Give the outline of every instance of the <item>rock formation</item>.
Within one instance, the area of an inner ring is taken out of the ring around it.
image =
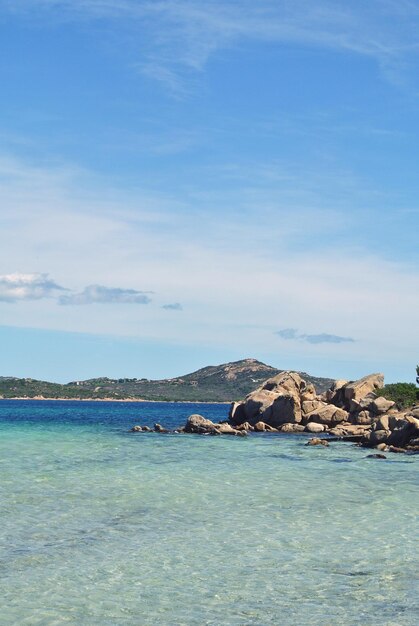
[[[394,402],[378,396],[376,392],[384,386],[384,374],[372,374],[355,381],[336,380],[323,395],[317,395],[313,384],[307,382],[296,372],[281,372],[266,381],[241,402],[235,402],[231,405],[228,422],[215,423],[197,414],[191,415],[184,426],[174,432],[208,435],[223,435],[246,436],[249,431],[260,433],[298,433],[325,434],[329,439],[312,439],[307,445],[325,445],[333,439],[344,439],[357,442],[366,447],[375,447],[382,451],[405,452],[419,452],[419,406],[400,412]],[[149,427],[137,425],[132,428],[133,432],[151,431]],[[159,424],[155,424],[154,431],[161,433],[170,432]]]
[[[315,434],[326,433],[335,437],[361,441],[361,445],[373,447],[382,444],[386,449],[419,451],[419,407],[415,407],[410,411],[398,412],[394,402],[378,396],[376,392],[384,386],[384,374],[372,374],[355,381],[337,380],[323,395],[317,395],[314,386],[306,382],[296,372],[283,372],[271,378],[240,402],[233,403],[230,410],[229,423],[238,430],[255,430],[260,432],[275,431],[289,433],[306,432]]]

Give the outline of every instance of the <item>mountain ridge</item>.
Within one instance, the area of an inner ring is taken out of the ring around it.
[[[36,398],[137,400],[216,402],[227,402],[241,399],[261,385],[267,379],[285,370],[279,369],[252,358],[248,358],[213,366],[206,366],[188,374],[168,379],[153,380],[144,378],[124,378],[114,379],[103,377],[74,381],[65,384],[53,383],[28,378],[0,377],[0,398]],[[298,372],[304,379],[314,384],[318,393],[325,391],[332,383],[334,379],[315,377],[304,372]]]

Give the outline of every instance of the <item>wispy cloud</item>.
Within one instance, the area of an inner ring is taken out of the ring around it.
[[[59,297],[59,303],[62,305],[85,305],[98,303],[103,304],[149,304],[151,300],[147,293],[131,289],[111,288],[99,285],[89,285],[81,292]]]
[[[356,341],[350,337],[345,337],[332,334],[325,333],[315,334],[300,334],[297,329],[288,328],[280,330],[275,334],[279,335],[282,339],[289,340],[295,340],[304,341],[311,344],[322,344],[327,343],[338,344]]]
[[[0,301],[9,302],[13,302],[29,300],[37,300],[45,298],[54,297],[58,291],[62,291],[65,289],[49,278],[48,274],[41,274],[35,273],[29,274],[15,273],[13,274],[0,275]]]
[[[183,310],[183,308],[181,304],[177,302],[176,303],[166,304],[162,306],[163,309],[171,311],[179,311]]]
[[[278,43],[295,43],[353,53],[373,58],[390,78],[396,65],[399,69],[405,62],[411,63],[418,52],[419,38],[418,20],[419,14],[417,1],[368,0],[349,3],[342,0],[320,0],[314,3],[310,0],[258,0],[239,0],[235,2],[194,0],[160,0],[139,2],[135,0],[15,0],[6,4],[6,8],[13,11],[42,10],[43,19],[46,11],[53,19],[105,19],[119,20],[124,27],[142,34],[143,63],[139,66],[142,72],[165,84],[171,92],[177,95],[184,93],[185,70],[201,72],[211,56],[219,50],[235,46],[244,40]]]

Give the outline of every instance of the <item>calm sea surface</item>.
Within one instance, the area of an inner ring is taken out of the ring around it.
[[[228,406],[150,403],[0,401],[0,572],[0,625],[149,626],[203,625],[348,626],[356,625],[415,626],[419,623],[418,600],[418,456],[389,455],[387,460],[366,459],[368,451],[339,442],[327,447],[304,447],[305,437],[256,435],[246,438],[128,433],[129,428],[136,423],[152,425],[157,421],[171,428],[182,424],[194,411],[214,420],[226,418]]]

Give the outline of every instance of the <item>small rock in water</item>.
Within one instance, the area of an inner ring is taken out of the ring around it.
[[[167,433],[168,431],[161,425],[157,423],[154,426],[154,431],[160,433]]]
[[[142,432],[143,430],[143,429],[140,425],[136,425],[131,428],[131,432]]]
[[[391,445],[388,448],[388,450],[394,453],[406,453],[406,450],[407,449],[398,447]]]
[[[327,447],[329,446],[329,444],[326,440],[318,438],[312,438],[304,445],[308,446],[321,445]]]
[[[366,456],[365,458],[385,459],[388,458],[385,455],[377,453],[373,454],[371,454]]]

